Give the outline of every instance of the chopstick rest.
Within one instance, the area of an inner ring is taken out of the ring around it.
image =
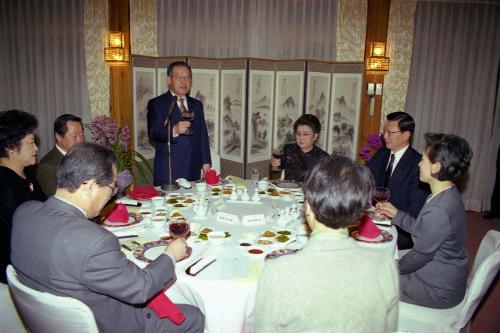
[[[209,255],[207,256],[202,258],[186,269],[186,273],[193,276],[197,275],[199,272],[212,263],[217,259],[214,255]]]

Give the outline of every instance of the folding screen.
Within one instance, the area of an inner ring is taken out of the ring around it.
[[[166,78],[166,69],[171,62],[181,60],[186,61],[191,65],[193,74],[193,84],[190,95],[203,102],[211,149],[221,156],[221,174],[245,177],[250,168],[258,168],[262,177],[267,175],[272,148],[280,148],[285,144],[295,141],[293,122],[304,113],[311,113],[318,117],[322,125],[322,129],[318,145],[329,153],[343,154],[355,159],[358,139],[363,73],[363,63],[339,63],[315,61],[280,61],[246,58],[228,59],[181,57],[158,58],[139,56],[132,56],[134,129],[134,139],[138,150],[150,159],[154,156],[154,149],[148,140],[146,122],[147,103],[150,99],[167,91]]]

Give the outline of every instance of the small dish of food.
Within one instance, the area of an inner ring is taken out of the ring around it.
[[[277,233],[273,231],[267,230],[261,234],[263,235],[261,236],[268,238],[276,237],[277,235]]]
[[[220,231],[212,231],[208,233],[207,234],[207,238],[209,243],[214,246],[219,246],[223,244],[225,240],[226,236],[224,232]]]
[[[273,244],[273,239],[271,238],[261,238],[256,241],[256,243],[259,245],[264,245],[262,246],[271,245]]]

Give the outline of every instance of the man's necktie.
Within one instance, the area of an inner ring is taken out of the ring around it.
[[[186,113],[188,112],[186,108],[185,107],[183,100],[183,97],[178,97],[178,101],[180,102],[179,109],[180,109],[181,115],[182,116]]]
[[[383,187],[387,187],[388,184],[391,176],[392,174],[393,165],[395,157],[394,153],[390,155],[390,160],[386,170],[384,180]]]

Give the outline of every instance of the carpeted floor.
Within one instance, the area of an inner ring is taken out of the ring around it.
[[[499,275],[497,275],[490,288],[488,293],[482,301],[472,320],[470,333],[496,333],[500,332],[500,288]],[[471,267],[480,243],[487,231],[492,229],[500,231],[500,218],[489,220],[482,218],[481,214],[472,212],[467,213],[469,223],[468,228],[468,233],[467,248],[470,256],[469,265],[469,269]]]

